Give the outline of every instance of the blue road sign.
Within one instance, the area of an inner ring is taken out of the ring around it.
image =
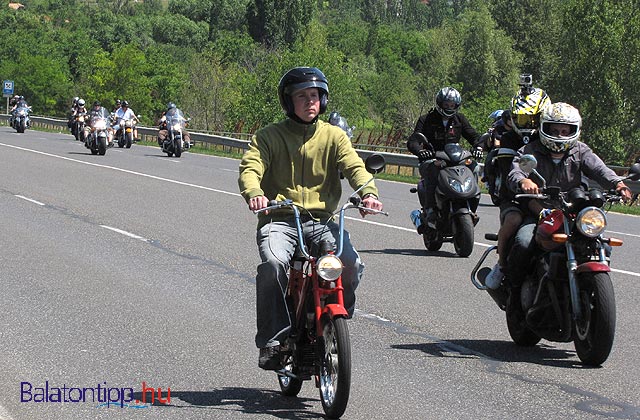
[[[3,85],[3,96],[10,96],[14,94],[14,82],[11,80],[4,80]]]

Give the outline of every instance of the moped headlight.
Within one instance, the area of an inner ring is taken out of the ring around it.
[[[454,178],[448,178],[448,182],[450,187],[454,190],[459,193],[463,193],[470,192],[472,187],[472,182],[471,178],[466,178],[462,183],[458,180]]]
[[[319,276],[323,279],[327,281],[333,281],[337,279],[341,275],[343,267],[342,263],[339,258],[332,254],[328,254],[320,258],[317,263],[317,271]]]
[[[592,238],[598,237],[605,229],[607,225],[607,221],[606,216],[603,210],[595,207],[587,207],[579,212],[576,221],[576,225],[579,231],[586,236]]]

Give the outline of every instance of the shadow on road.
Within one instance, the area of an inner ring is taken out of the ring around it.
[[[276,418],[289,419],[317,419],[324,418],[323,414],[310,411],[318,400],[301,397],[283,397],[279,392],[272,390],[234,387],[226,387],[209,391],[179,391],[171,390],[170,394],[171,400],[166,404],[154,402],[153,407],[172,409],[213,409],[229,412],[228,418],[234,418],[234,412],[238,412],[250,414],[269,414]],[[142,401],[143,395],[140,391],[131,396],[134,400]],[[162,390],[162,397],[165,401],[168,397],[167,390]],[[148,392],[145,399],[147,403],[151,402],[151,393]]]
[[[595,369],[591,367],[583,366],[577,357],[575,351],[562,349],[546,344],[540,344],[530,347],[521,347],[510,341],[486,340],[449,340],[443,342],[412,344],[392,345],[393,349],[408,350],[417,350],[436,357],[472,358],[481,357],[487,357],[501,362],[524,363],[565,368]]]
[[[450,252],[441,250],[439,251],[429,251],[425,249],[416,248],[406,249],[376,249],[366,250],[358,249],[358,253],[363,254],[375,254],[396,255],[419,256],[424,256],[445,257],[447,258],[456,257],[457,259],[458,255],[453,251]]]

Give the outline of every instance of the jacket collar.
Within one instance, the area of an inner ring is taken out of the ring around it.
[[[309,124],[303,123],[298,122],[288,117],[284,122],[284,123],[288,130],[297,135],[303,136],[303,135],[307,138],[311,137],[315,132],[319,124],[317,119],[314,123]]]

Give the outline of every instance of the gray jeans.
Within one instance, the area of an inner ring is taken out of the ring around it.
[[[257,242],[262,263],[257,267],[256,290],[257,332],[255,340],[257,348],[267,347],[280,344],[286,337],[291,327],[291,322],[285,299],[288,282],[289,263],[297,245],[297,233],[295,222],[291,221],[273,222],[267,224],[257,231]],[[348,232],[344,231],[343,250],[340,258],[344,266],[342,277],[345,307],[351,317],[355,308],[355,291],[361,278],[364,267],[358,254],[351,244]],[[317,244],[322,238],[337,243],[338,225],[330,221],[326,228],[320,223],[311,220],[303,223],[303,234],[308,248],[311,243]]]

